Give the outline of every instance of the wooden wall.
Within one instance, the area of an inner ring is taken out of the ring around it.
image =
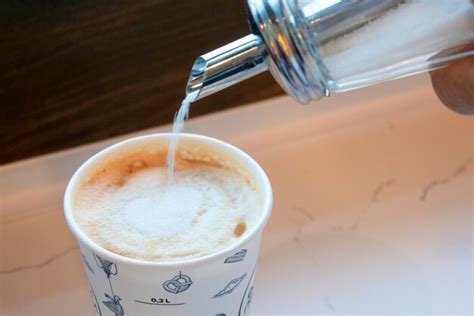
[[[0,3],[0,100],[1,104],[0,163],[5,163],[170,122],[184,94],[184,89],[191,65],[197,56],[248,33],[244,0],[127,0],[120,1],[104,0],[29,0],[19,1],[5,0]],[[191,117],[280,94],[281,90],[268,73],[264,74],[195,103],[191,108]]]

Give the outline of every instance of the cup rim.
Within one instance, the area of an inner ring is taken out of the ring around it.
[[[220,140],[207,136],[197,134],[185,133],[181,133],[179,137],[206,143],[210,143],[222,148],[233,155],[246,162],[246,166],[257,181],[262,184],[262,188],[263,202],[262,206],[263,210],[259,220],[245,236],[238,241],[220,250],[201,257],[172,261],[157,262],[127,257],[115,253],[102,247],[87,236],[87,234],[80,229],[74,218],[72,210],[72,203],[76,187],[79,184],[83,174],[95,163],[111,151],[134,142],[155,139],[169,138],[173,133],[156,133],[153,134],[135,137],[116,143],[96,153],[85,161],[74,173],[67,185],[64,197],[64,214],[67,225],[79,243],[87,245],[95,254],[107,257],[120,263],[146,267],[183,267],[207,262],[227,254],[233,253],[247,243],[259,233],[262,231],[269,219],[273,204],[273,195],[271,185],[267,175],[259,164],[249,155],[242,150],[235,146]]]

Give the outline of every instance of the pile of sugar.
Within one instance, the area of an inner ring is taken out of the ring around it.
[[[203,256],[217,251],[228,246],[243,236],[258,220],[261,203],[256,187],[244,176],[232,169],[205,164],[200,164],[194,167],[175,171],[172,184],[167,181],[167,171],[165,167],[157,167],[147,168],[131,175],[122,186],[111,186],[106,174],[91,183],[85,183],[78,192],[75,200],[74,215],[77,223],[86,234],[101,246],[118,254],[139,259],[158,261],[170,261]]]

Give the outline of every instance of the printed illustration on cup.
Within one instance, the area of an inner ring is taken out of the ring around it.
[[[170,293],[177,294],[181,293],[187,290],[193,283],[190,277],[181,273],[181,270],[178,275],[174,276],[172,279],[168,280],[163,283],[163,287],[166,291]]]
[[[112,275],[116,276],[118,272],[117,269],[116,264],[99,256],[95,254],[94,253],[94,257],[97,265],[103,270],[109,280]]]
[[[125,314],[122,306],[120,302],[122,300],[121,297],[115,294],[112,285],[111,280],[111,276],[115,276],[118,274],[118,270],[116,264],[95,254],[94,255],[95,260],[98,266],[102,269],[106,276],[110,287],[111,294],[103,293],[106,299],[101,302],[116,316],[122,316]]]
[[[246,277],[247,273],[245,273],[239,277],[235,278],[228,282],[226,286],[220,291],[212,297],[214,299],[229,294],[235,290],[243,280]]]
[[[247,251],[247,249],[243,249],[239,251],[231,256],[227,257],[224,262],[225,263],[234,263],[238,262],[243,261],[246,255]]]
[[[106,293],[104,293],[105,297],[109,300],[103,301],[103,303],[106,307],[107,306],[108,309],[113,312],[115,316],[122,316],[124,315],[124,311],[123,308],[120,303],[121,298],[117,295],[113,295],[113,297],[109,295]]]

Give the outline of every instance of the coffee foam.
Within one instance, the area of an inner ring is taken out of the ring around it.
[[[157,261],[169,261],[195,258],[219,251],[240,239],[256,224],[262,209],[262,201],[258,189],[237,162],[224,155],[200,148],[180,145],[175,174],[172,182],[168,183],[164,162],[166,158],[166,151],[145,151],[140,149],[136,152],[119,155],[111,159],[104,159],[103,163],[91,171],[76,193],[73,213],[76,221],[80,227],[90,238],[103,247],[118,254],[138,259]]]

